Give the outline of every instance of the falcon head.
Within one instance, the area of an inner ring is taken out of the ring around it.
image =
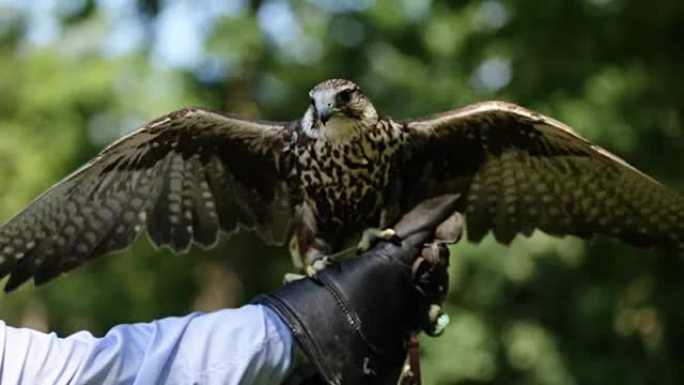
[[[314,86],[309,93],[311,103],[302,121],[303,130],[309,135],[315,137],[326,137],[331,138],[348,136],[361,131],[365,128],[377,124],[378,114],[369,99],[361,92],[360,87],[351,81],[343,79],[329,79]]]

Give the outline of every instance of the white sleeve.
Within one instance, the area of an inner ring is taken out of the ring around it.
[[[238,309],[228,309],[206,314],[194,313],[184,317],[172,317],[148,323],[115,326],[103,338],[96,338],[87,332],[80,332],[65,338],[59,338],[54,333],[46,334],[27,329],[11,328],[0,321],[0,385],[115,384],[208,384],[279,384],[290,371],[292,352],[292,335],[280,318],[267,307],[260,305],[248,305]]]

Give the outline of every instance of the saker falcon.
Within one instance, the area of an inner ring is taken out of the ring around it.
[[[290,122],[255,121],[198,108],[186,108],[161,117],[107,147],[98,156],[34,200],[0,229],[0,278],[10,275],[4,291],[11,291],[30,278],[38,285],[95,257],[128,247],[145,228],[154,244],[184,253],[194,244],[208,248],[216,244],[220,230],[229,234],[241,228],[253,229],[268,243],[282,244],[288,241],[297,267],[309,266],[321,257],[342,249],[365,228],[386,228],[421,200],[447,193],[461,194],[460,212],[464,214],[469,241],[479,242],[490,230],[498,242],[509,244],[517,234],[530,235],[536,228],[553,235],[570,234],[585,238],[598,234],[643,247],[655,247],[679,254],[684,253],[684,199],[616,156],[586,140],[567,125],[508,102],[489,101],[419,119],[400,121],[381,115],[356,84],[348,80],[334,79],[317,84],[310,92],[310,104],[301,119]],[[389,237],[392,231],[383,231],[373,235]]]

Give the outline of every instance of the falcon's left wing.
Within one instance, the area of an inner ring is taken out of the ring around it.
[[[422,119],[403,122],[408,137],[406,161],[400,169],[404,183],[402,207],[410,207],[422,199],[445,193],[460,193],[464,198],[461,209],[465,215],[468,238],[472,241],[479,241],[491,230],[498,241],[507,244],[519,233],[529,235],[537,228],[554,235],[571,234],[586,238],[596,234],[617,238],[634,245],[645,247],[652,246],[684,254],[684,198],[675,193],[607,151],[591,143],[560,122],[513,104],[501,102],[485,102]]]

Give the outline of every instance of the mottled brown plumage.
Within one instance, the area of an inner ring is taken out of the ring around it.
[[[241,228],[254,229],[268,243],[283,243],[289,239],[296,265],[303,266],[327,253],[338,251],[365,228],[390,226],[402,214],[422,200],[445,193],[459,193],[469,239],[476,242],[491,231],[499,242],[508,243],[519,233],[528,235],[537,228],[551,234],[590,237],[596,234],[617,238],[635,245],[684,253],[684,199],[615,156],[585,140],[566,125],[529,110],[504,102],[486,102],[421,119],[401,122],[380,116],[358,86],[348,80],[332,79],[315,86],[310,93],[311,103],[301,120],[286,123],[253,121],[196,108],[184,109],[159,118],[113,144],[79,170],[43,194],[0,229],[0,277],[11,276],[4,289],[10,291],[33,276],[37,285],[73,268],[91,258],[128,247],[145,228],[154,243],[182,253],[194,244],[206,247],[214,246],[220,231],[231,233]]]

